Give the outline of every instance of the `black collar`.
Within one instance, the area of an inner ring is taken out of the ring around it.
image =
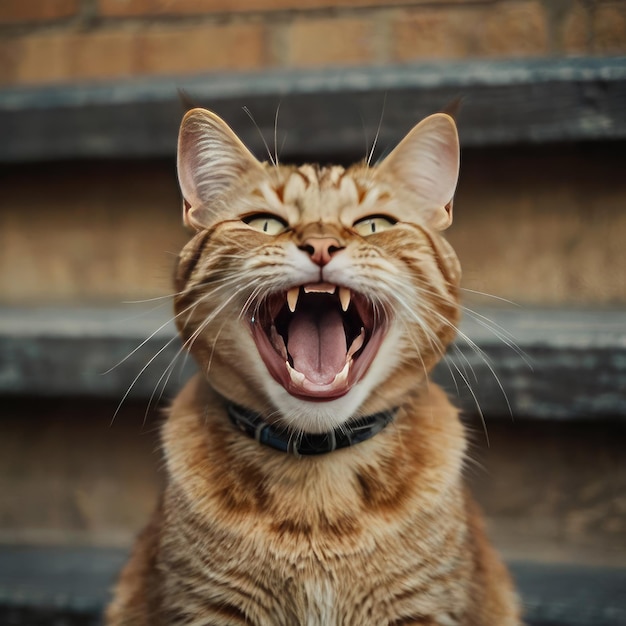
[[[317,455],[331,452],[337,449],[348,447],[369,439],[382,430],[392,421],[395,416],[397,409],[378,413],[352,420],[343,428],[339,428],[327,433],[294,435],[286,429],[278,429],[264,421],[262,416],[250,410],[235,404],[229,403],[227,407],[228,414],[232,422],[247,435],[259,442],[281,451],[290,453],[297,456],[306,455]]]

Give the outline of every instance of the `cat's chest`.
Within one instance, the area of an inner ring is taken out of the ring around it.
[[[340,582],[335,580],[330,576],[317,576],[301,581],[299,592],[299,601],[295,611],[298,626],[337,626],[345,624],[391,624],[404,619],[408,623],[422,623],[434,626],[459,626],[459,619],[452,608],[448,610],[437,609],[431,605],[428,592],[423,594],[419,592],[410,600],[411,592],[407,593],[407,589],[386,589],[381,580],[375,589],[368,589],[367,583],[355,575],[351,585],[347,580]],[[392,608],[388,601],[397,594],[404,595],[407,606],[413,605],[415,612],[411,617],[396,612],[397,607]],[[453,604],[453,600],[450,596],[448,604]]]
[[[303,626],[324,626],[330,624],[339,623],[337,611],[337,594],[331,580],[327,577],[305,580],[302,589],[305,605],[305,621],[302,622]]]

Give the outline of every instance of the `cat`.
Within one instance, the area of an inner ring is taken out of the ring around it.
[[[161,433],[167,483],[151,522],[140,535],[107,609],[107,625],[409,626],[511,626],[521,624],[519,602],[507,570],[485,537],[481,515],[462,481],[466,442],[458,411],[427,376],[454,337],[459,317],[460,262],[441,232],[450,225],[459,169],[459,142],[455,121],[445,113],[433,114],[416,125],[380,164],[361,163],[351,167],[260,163],[220,117],[198,107],[185,114],[178,138],[178,176],[183,198],[184,223],[196,232],[180,254],[175,275],[175,319],[184,343],[201,368],[174,400]]]

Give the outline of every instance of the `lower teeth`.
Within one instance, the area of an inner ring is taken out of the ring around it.
[[[305,379],[305,375],[300,372],[292,367],[287,360],[285,363],[291,379],[293,382],[301,386]]]
[[[270,331],[270,338],[273,346],[283,359],[287,360],[288,356],[284,341],[274,325],[272,325]]]

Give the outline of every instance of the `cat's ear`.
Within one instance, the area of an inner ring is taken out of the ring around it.
[[[206,228],[210,222],[216,204],[240,179],[243,174],[253,169],[262,170],[262,166],[221,118],[206,109],[196,108],[186,113],[181,124],[178,141],[177,166],[179,182],[183,197],[183,217],[185,225],[198,229]]]
[[[438,230],[446,229],[452,222],[452,202],[458,179],[460,158],[458,132],[453,118],[443,112],[427,117],[412,129],[376,170],[383,175],[390,177],[409,189],[416,195],[417,204],[427,224]]]

